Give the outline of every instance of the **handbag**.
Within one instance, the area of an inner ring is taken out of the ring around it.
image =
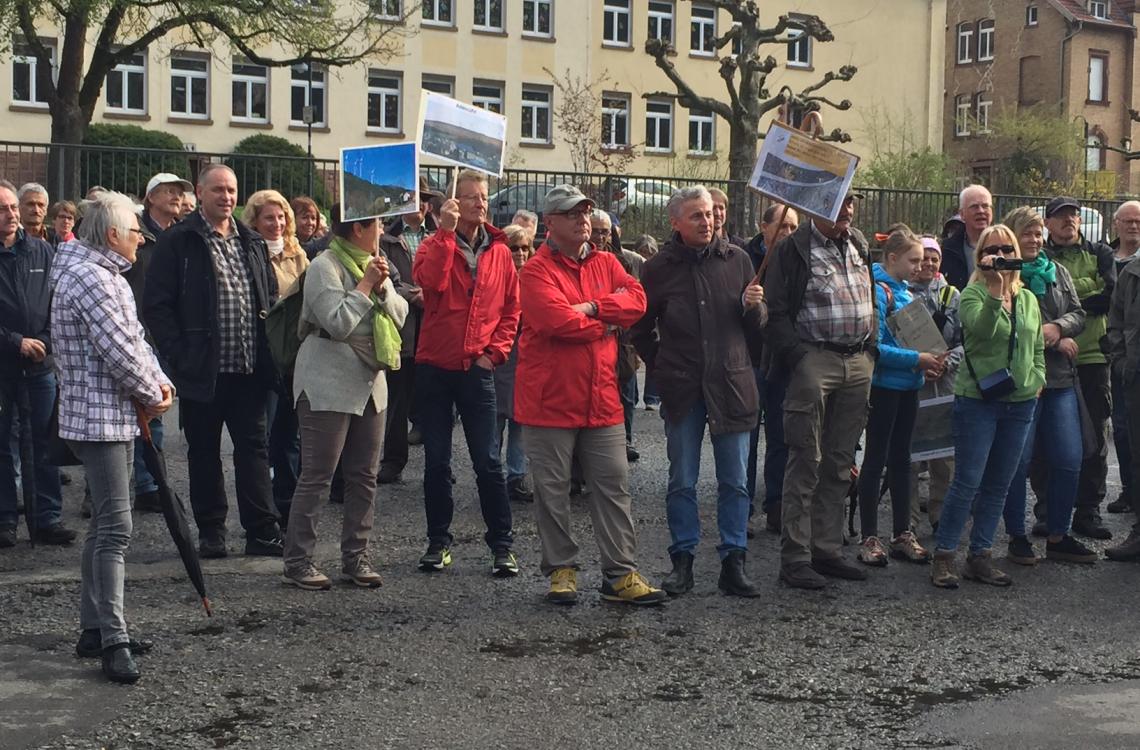
[[[1008,345],[1008,365],[985,376],[979,378],[969,358],[965,327],[962,329],[964,358],[970,374],[977,384],[980,394],[984,400],[998,400],[1016,391],[1016,383],[1013,377],[1012,369],[1012,361],[1015,349],[1017,336],[1016,325],[1016,315],[1017,303],[1015,299],[1011,305],[1010,328],[1010,333]]]

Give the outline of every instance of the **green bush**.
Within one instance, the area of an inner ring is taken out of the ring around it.
[[[85,149],[81,161],[81,183],[85,188],[97,185],[142,198],[148,181],[158,172],[169,172],[190,180],[190,165],[181,140],[172,134],[149,130],[133,125],[91,124],[84,139],[84,145],[136,149],[132,151]],[[158,149],[171,153],[152,153],[148,151]]]
[[[259,190],[271,188],[278,190],[288,199],[309,193],[310,172],[312,172],[313,192],[311,196],[320,207],[328,208],[332,201],[324,182],[314,163],[305,159],[307,155],[305,150],[283,138],[261,134],[248,137],[239,142],[225,161],[237,174],[239,187],[239,200],[244,202],[253,193]],[[301,159],[281,159],[272,157],[301,157]]]

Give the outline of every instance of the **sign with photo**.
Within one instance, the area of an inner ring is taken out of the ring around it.
[[[952,423],[954,395],[943,395],[920,399],[911,444],[911,462],[951,457],[955,455]]]
[[[758,159],[749,182],[751,188],[767,197],[813,216],[834,222],[837,217],[844,200],[850,189],[859,160],[857,156],[824,142],[816,140],[784,123],[774,121],[768,130]]]
[[[500,178],[503,172],[507,133],[507,120],[503,115],[468,104],[437,93],[424,90],[421,99],[418,143],[422,154],[448,164],[469,168]]]
[[[353,220],[400,215],[417,211],[419,206],[418,192],[419,170],[416,143],[406,142],[340,149],[340,188],[342,215],[345,220]]]

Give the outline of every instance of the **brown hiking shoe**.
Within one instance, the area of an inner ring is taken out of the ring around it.
[[[991,550],[985,550],[981,552],[968,554],[965,567],[963,571],[963,578],[994,586],[1007,587],[1012,584],[1012,579],[1004,572],[993,565]]]
[[[951,551],[943,551],[939,550],[934,553],[931,574],[931,580],[933,585],[940,588],[955,589],[959,587],[959,579],[955,571],[955,553]]]

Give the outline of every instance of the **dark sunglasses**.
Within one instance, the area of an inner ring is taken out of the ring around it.
[[[989,256],[1001,254],[1008,255],[1015,252],[1015,246],[1008,244],[1003,245],[994,245],[984,248],[983,253],[984,256]]]
[[[512,245],[508,247],[512,251],[529,251],[532,249],[532,245]]]

